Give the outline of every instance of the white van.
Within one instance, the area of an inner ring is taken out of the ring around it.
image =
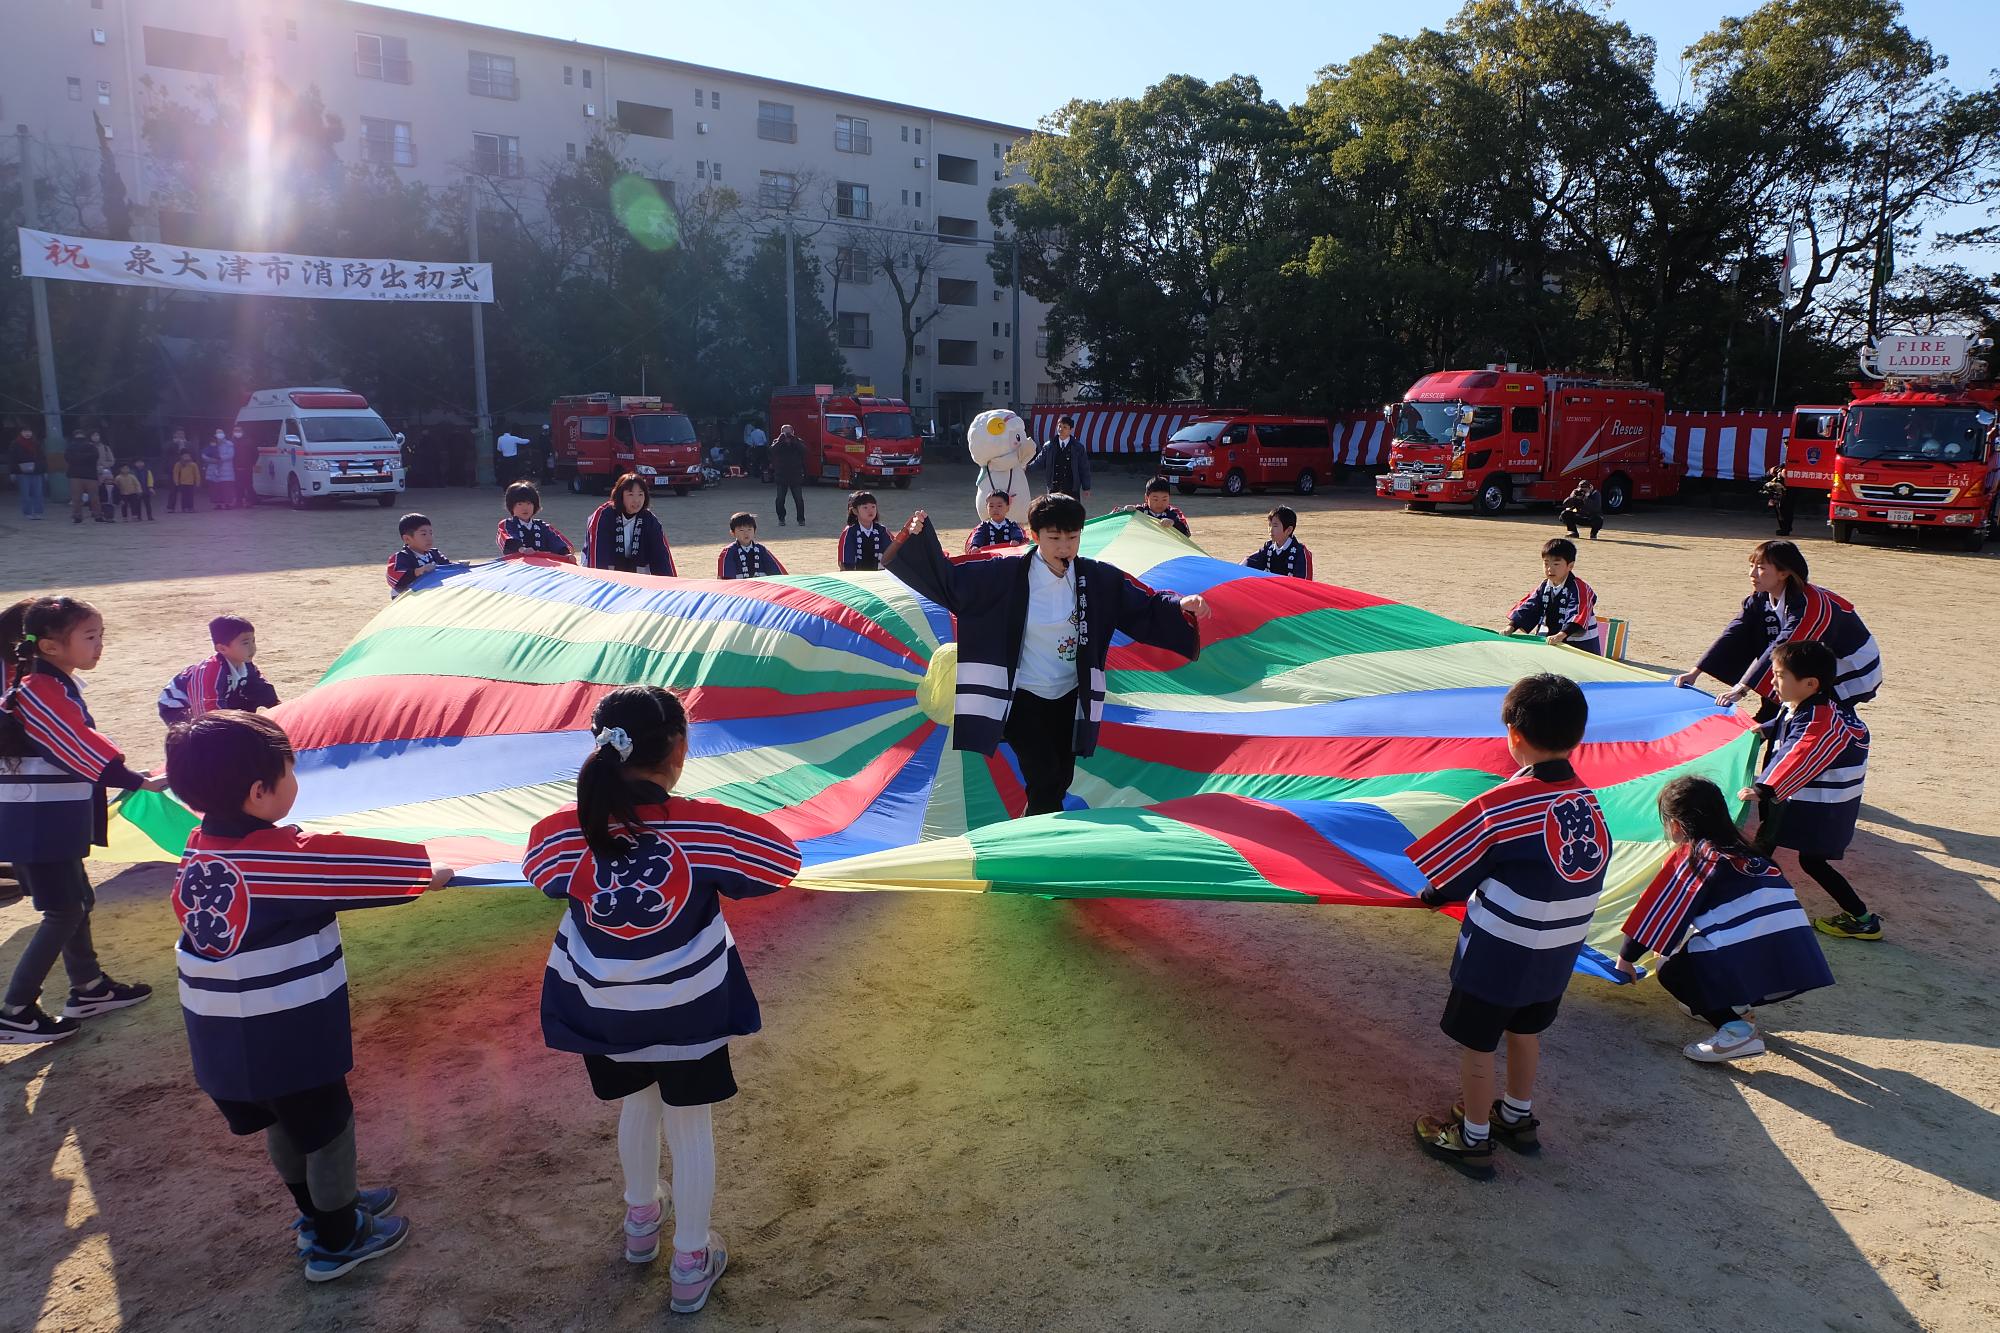
[[[405,487],[401,433],[392,432],[361,394],[336,386],[254,390],[235,420],[257,448],[253,490],[260,499],[281,497],[300,510],[317,500],[336,500],[344,496],[373,496],[381,507],[391,507]]]

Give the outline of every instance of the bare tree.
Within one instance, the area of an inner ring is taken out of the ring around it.
[[[937,297],[937,275],[955,249],[933,232],[921,229],[921,220],[886,214],[878,227],[846,227],[840,232],[855,265],[887,278],[897,302],[902,349],[901,396],[905,402],[912,400],[912,377],[917,337],[943,313]]]

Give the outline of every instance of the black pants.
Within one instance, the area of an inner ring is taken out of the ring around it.
[[[194,513],[195,486],[186,484],[174,484],[169,492],[166,512],[176,512],[177,508],[187,513]]]
[[[102,973],[93,944],[90,922],[94,894],[80,859],[66,862],[20,863],[15,872],[43,918],[21,955],[6,989],[4,1003],[10,1006],[23,1006],[35,1003],[58,956],[63,960],[73,990],[94,982]]]
[[[795,508],[797,517],[802,525],[805,520],[802,485],[795,483],[778,483],[776,490],[776,508],[778,517],[782,523],[787,517],[786,501],[788,491]]]
[[[1856,916],[1865,916],[1869,914],[1865,904],[1845,877],[1826,858],[1800,853],[1799,860],[1801,869],[1821,886],[1843,911]]]
[[[1776,536],[1787,536],[1791,534],[1794,521],[1796,502],[1796,493],[1793,488],[1785,487],[1780,494],[1777,505]]]
[[[1567,530],[1567,535],[1573,538],[1579,535],[1578,529],[1580,524],[1589,526],[1592,538],[1596,538],[1603,526],[1603,518],[1565,509],[1561,516]]]
[[[1025,690],[1015,691],[1003,737],[1013,749],[1024,779],[1027,815],[1060,812],[1075,772],[1074,731],[1077,702],[1076,690],[1052,701]]]

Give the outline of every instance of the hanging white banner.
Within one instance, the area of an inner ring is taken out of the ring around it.
[[[192,292],[339,300],[491,303],[493,296],[491,264],[350,258],[203,249],[154,243],[79,237],[19,228],[22,276]]]

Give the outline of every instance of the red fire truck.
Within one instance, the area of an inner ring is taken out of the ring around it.
[[[1429,509],[1440,503],[1470,503],[1479,514],[1499,514],[1512,502],[1561,501],[1585,478],[1600,488],[1605,512],[1620,513],[1636,498],[1664,498],[1678,493],[1683,469],[1660,449],[1665,396],[1658,390],[1637,382],[1571,374],[1531,372],[1491,365],[1485,369],[1436,372],[1419,379],[1400,402],[1384,409],[1393,429],[1388,472],[1377,478],[1377,495],[1406,500],[1414,509]]]
[[[1313,494],[1320,479],[1331,478],[1334,461],[1330,424],[1327,418],[1250,414],[1222,409],[1177,429],[1161,451],[1160,474],[1175,482],[1181,494],[1191,494],[1204,485],[1213,487],[1230,496],[1281,485],[1301,495]]]
[[[1828,518],[1836,541],[1849,542],[1864,528],[1955,532],[1966,549],[1978,549],[1996,533],[1996,495],[2000,493],[2000,448],[1996,447],[1996,417],[2000,417],[2000,384],[1984,380],[1987,365],[1970,354],[1991,346],[1959,336],[1883,337],[1859,358],[1867,379],[1851,382],[1852,400],[1844,407],[1801,407],[1796,410],[1785,465],[1787,485],[1829,492]]]
[[[572,493],[607,493],[614,478],[628,472],[637,473],[651,488],[668,487],[678,496],[703,486],[699,444],[690,418],[659,397],[598,393],[559,397],[551,407],[551,436],[558,478],[566,478]]]
[[[846,489],[858,480],[871,483],[887,480],[906,490],[921,471],[922,447],[906,402],[859,390],[849,394],[838,393],[829,385],[781,387],[772,391],[768,406],[768,436],[774,439],[782,426],[789,424],[806,447],[806,476],[812,481],[831,481]]]

